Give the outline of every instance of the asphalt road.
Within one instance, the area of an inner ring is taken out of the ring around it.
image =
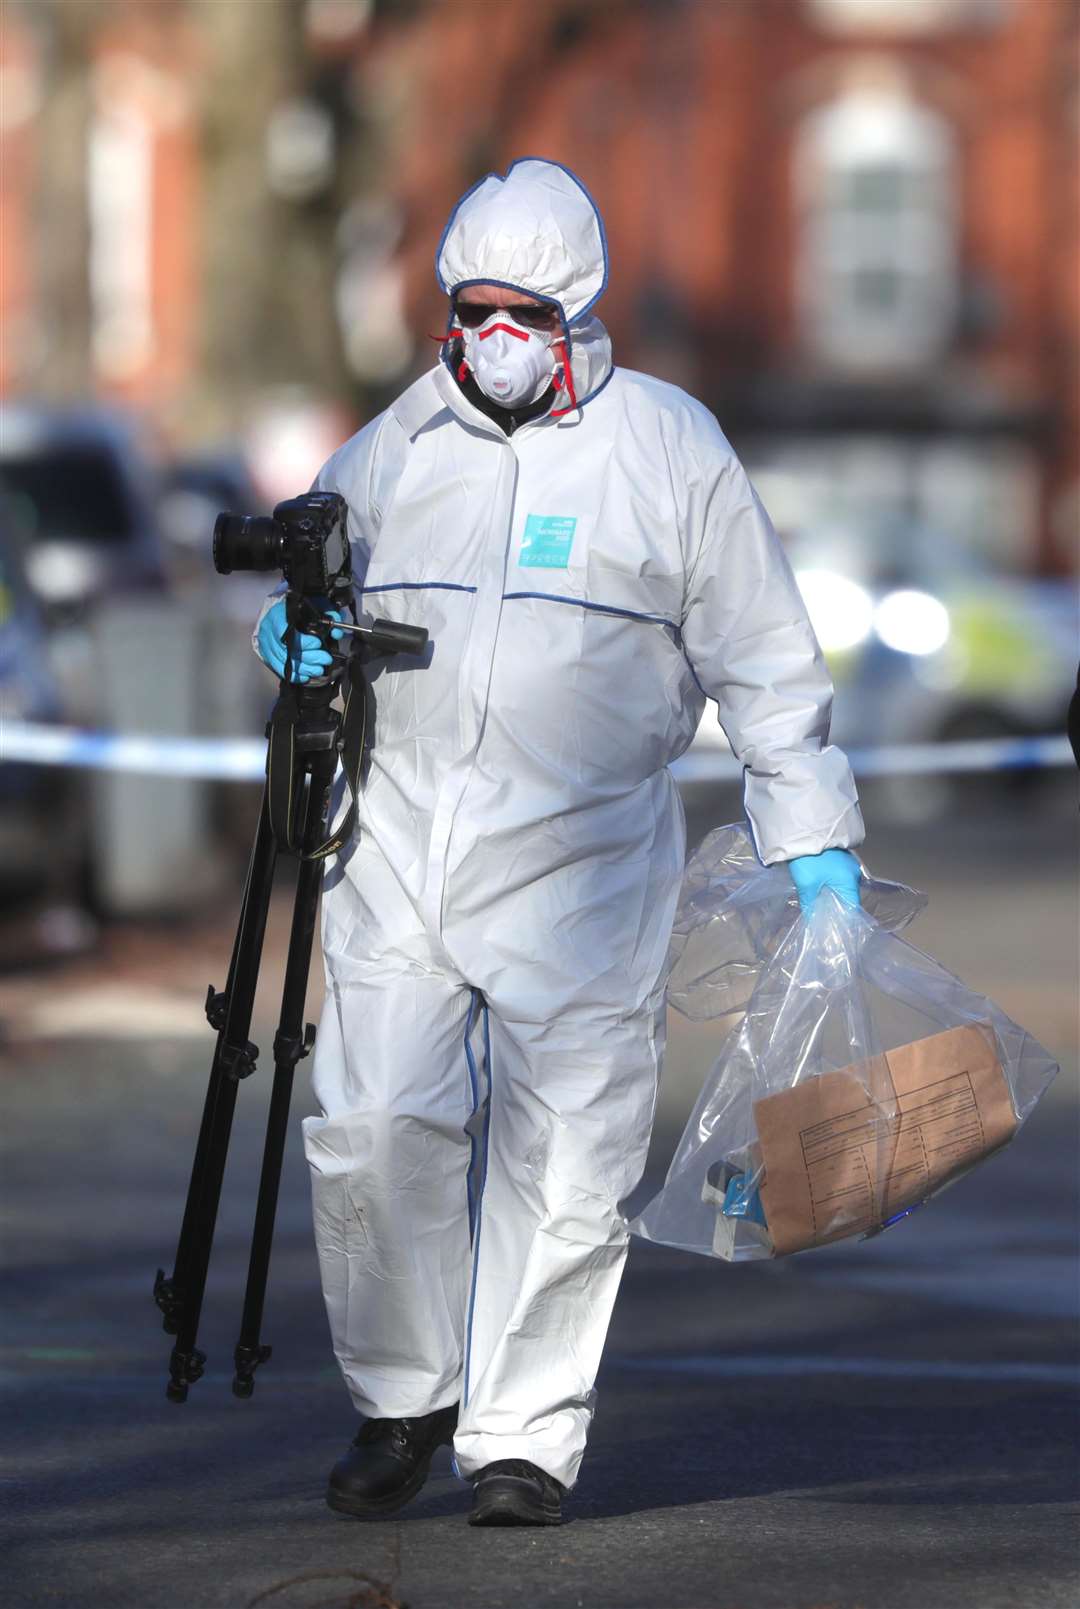
[[[163,1398],[168,1347],[149,1294],[155,1266],[171,1261],[209,1053],[209,1033],[190,1030],[202,954],[228,950],[224,931],[169,945],[159,933],[121,942],[98,970],[9,981],[0,1003],[6,1026],[4,1346],[6,1534],[0,1605],[125,1609],[295,1609],[828,1609],[1073,1609],[1080,1589],[1077,1516],[1075,933],[1070,817],[1055,813],[1035,831],[1017,815],[938,833],[881,833],[873,869],[928,884],[934,903],[912,938],[1001,1002],[1062,1057],[1066,1071],[1013,1146],[885,1237],[739,1269],[636,1243],[599,1380],[600,1406],[583,1475],[559,1531],[475,1532],[464,1523],[469,1497],[441,1460],[421,1497],[395,1520],[367,1525],[333,1516],[323,1505],[324,1475],[353,1433],[350,1411],[329,1352],[311,1239],[306,1177],[293,1125],[264,1336],[276,1349],[249,1403],[232,1398],[228,1384],[240,1304],[264,1095],[257,1078],[244,1087],[201,1337],[211,1365],[182,1408]],[[678,1031],[654,1164],[662,1166],[708,1053],[699,1031]]]

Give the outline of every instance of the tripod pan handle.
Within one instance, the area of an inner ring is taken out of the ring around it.
[[[423,652],[428,643],[428,632],[425,628],[410,626],[383,619],[377,619],[372,623],[370,643],[372,648],[381,653],[404,653],[416,655]]]

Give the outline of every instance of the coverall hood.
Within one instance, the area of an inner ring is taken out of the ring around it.
[[[480,283],[500,284],[556,304],[568,325],[587,313],[606,287],[608,262],[606,238],[601,214],[580,179],[559,163],[532,157],[513,162],[505,175],[489,174],[459,200],[451,214],[436,254],[436,275],[441,289],[450,297],[463,286]]]

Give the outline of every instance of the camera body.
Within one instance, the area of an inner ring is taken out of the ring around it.
[[[213,562],[220,575],[239,570],[280,571],[290,591],[309,598],[329,597],[352,590],[351,553],[347,533],[347,504],[337,493],[314,492],[278,503],[271,516],[245,516],[224,512],[216,519],[213,537]]]

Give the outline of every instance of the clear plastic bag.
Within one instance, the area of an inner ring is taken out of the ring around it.
[[[800,914],[798,896],[786,865],[762,866],[745,825],[735,824],[714,829],[701,843],[687,863],[671,938],[668,1002],[693,1021],[712,1020],[746,1007],[762,965],[772,957]],[[888,931],[900,932],[927,906],[925,895],[904,885],[875,879],[864,869],[861,890],[862,908]]]
[[[729,1035],[680,1141],[663,1188],[629,1227],[645,1239],[736,1261],[777,1256],[888,1227],[1012,1139],[1058,1071],[1050,1055],[998,1008],[896,934],[926,902],[915,891],[863,878],[864,907],[855,910],[826,890],[803,918],[784,868],[762,869],[741,827],[714,832],[690,864],[676,926],[672,1000],[696,1020],[746,1008]]]

